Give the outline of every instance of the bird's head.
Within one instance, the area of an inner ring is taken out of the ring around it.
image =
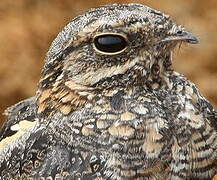
[[[172,21],[169,16],[143,5],[135,4],[116,4],[99,7],[91,10],[73,19],[59,34],[52,44],[45,60],[45,64],[39,84],[39,89],[37,94],[39,109],[39,113],[51,112],[58,108],[64,114],[68,114],[77,108],[81,106],[87,101],[92,99],[96,93],[117,87],[123,88],[127,87],[140,85],[149,80],[157,79],[161,73],[171,69],[171,53],[175,46],[180,42],[197,43],[197,39],[183,28]]]

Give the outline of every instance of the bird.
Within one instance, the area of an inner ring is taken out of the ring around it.
[[[47,53],[35,96],[26,99],[13,106],[9,107],[5,112],[7,119],[0,131],[0,179],[4,180],[13,179],[36,179],[109,180],[130,180],[134,179],[145,180],[185,180],[196,179],[201,180],[212,179],[217,172],[217,111],[199,91],[195,84],[173,69],[173,51],[182,44],[196,44],[200,41],[182,26],[178,24],[168,15],[144,5],[138,4],[111,4],[93,8],[75,18],[65,26],[52,43]]]

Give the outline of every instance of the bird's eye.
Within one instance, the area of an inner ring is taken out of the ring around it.
[[[177,30],[177,35],[182,35],[183,33],[182,29],[181,31],[180,29],[178,32]]]
[[[96,36],[94,39],[94,45],[96,49],[102,53],[113,54],[119,53],[123,51],[126,47],[127,46],[127,42],[125,38],[123,36],[116,34],[104,34],[102,35]]]

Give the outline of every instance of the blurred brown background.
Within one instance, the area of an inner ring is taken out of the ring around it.
[[[44,57],[48,49],[50,44],[57,34],[70,19],[92,7],[105,4],[118,3],[142,3],[169,14],[180,24],[184,25],[185,27],[199,37],[200,41],[200,45],[194,45],[182,46],[182,48],[174,53],[175,57],[174,65],[176,70],[184,74],[196,84],[204,95],[217,107],[217,16],[217,1],[215,0],[161,0],[145,0],[133,1],[85,0],[81,0],[77,1],[73,0],[1,0],[0,3],[0,85],[0,113],[1,115],[5,108],[21,100],[34,95],[36,90]],[[5,117],[0,115],[0,125]]]

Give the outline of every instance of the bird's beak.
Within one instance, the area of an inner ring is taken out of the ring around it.
[[[167,37],[160,42],[164,42],[177,41],[179,41],[186,42],[192,44],[198,44],[199,42],[199,40],[192,34],[186,31],[182,31],[178,33]]]

